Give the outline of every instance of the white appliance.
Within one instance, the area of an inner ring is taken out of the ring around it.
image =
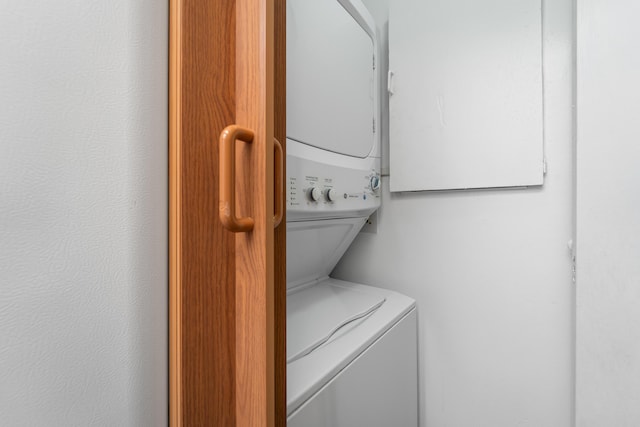
[[[379,98],[380,77],[376,65],[378,45],[374,20],[359,0],[287,0],[287,368],[287,411],[289,427],[417,426],[417,338],[415,301],[393,291],[333,279],[328,276],[369,217],[380,205],[380,180]]]

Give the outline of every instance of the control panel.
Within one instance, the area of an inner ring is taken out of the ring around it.
[[[315,218],[327,218],[341,216],[363,216],[369,214],[380,206],[380,177],[377,171],[373,169],[368,170],[348,168],[325,164],[306,159],[301,159],[296,157],[288,158],[287,163],[286,196],[287,216],[288,220]]]

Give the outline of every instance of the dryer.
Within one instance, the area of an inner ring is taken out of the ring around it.
[[[392,291],[330,278],[331,272],[369,217],[380,205],[380,163],[379,100],[380,76],[377,68],[378,40],[375,22],[360,0],[287,0],[287,404],[288,426],[417,426],[417,341],[415,300]]]

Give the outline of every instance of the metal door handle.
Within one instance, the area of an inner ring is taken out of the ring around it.
[[[283,218],[284,208],[283,186],[284,172],[284,159],[283,148],[280,142],[274,138],[274,182],[275,191],[274,192],[274,203],[275,207],[274,222],[274,228],[278,227]]]
[[[219,146],[220,187],[219,214],[220,219],[224,227],[233,232],[247,232],[252,230],[254,226],[254,218],[246,217],[237,218],[236,213],[235,174],[235,141],[239,140],[249,143],[253,140],[254,134],[251,130],[235,125],[230,125],[225,128],[220,135]]]

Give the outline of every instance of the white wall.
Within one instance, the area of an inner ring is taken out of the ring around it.
[[[579,427],[601,426],[634,427],[640,425],[640,193],[638,187],[640,180],[640,106],[640,28],[638,22],[640,3],[632,0],[609,2],[577,0],[578,49],[577,56],[577,351],[576,420]]]
[[[3,426],[163,426],[167,419],[167,183],[167,3],[148,0],[75,0],[62,2],[34,1],[0,1],[0,250],[0,412]]]
[[[416,298],[419,309],[420,409],[421,425],[429,427],[506,427],[523,426],[566,427],[572,424],[573,348],[573,290],[570,255],[566,245],[572,236],[572,153],[572,46],[573,32],[572,1],[544,1],[543,19],[545,147],[549,168],[543,188],[522,190],[389,194],[387,178],[383,180],[383,205],[378,214],[377,234],[361,233],[334,272],[336,277],[394,289]],[[387,0],[365,0],[383,29],[387,28]]]

